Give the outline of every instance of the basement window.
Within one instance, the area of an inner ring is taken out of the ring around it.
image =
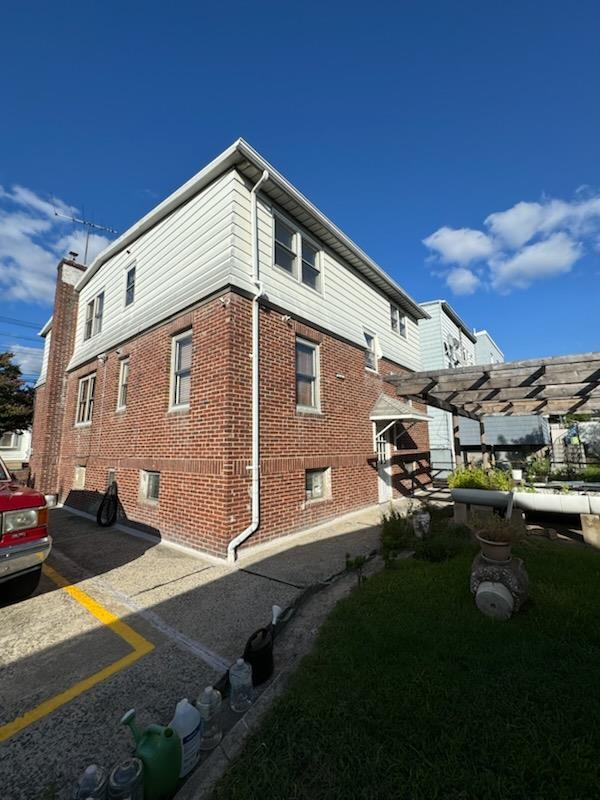
[[[330,468],[316,469],[306,470],[305,475],[305,497],[307,502],[327,499],[330,495]]]
[[[142,470],[140,473],[140,495],[141,499],[150,503],[158,504],[160,487],[160,472],[156,471],[152,471]]]

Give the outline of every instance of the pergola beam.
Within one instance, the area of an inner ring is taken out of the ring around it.
[[[432,370],[408,374],[386,376],[386,380],[395,386],[398,394],[461,416],[477,419],[486,414],[559,414],[573,412],[600,412],[600,351],[574,355],[441,370]]]

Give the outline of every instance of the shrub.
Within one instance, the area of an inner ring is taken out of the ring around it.
[[[447,532],[440,532],[418,541],[415,546],[415,558],[432,562],[439,562],[446,561],[454,557],[463,549],[464,545],[458,538],[454,537]]]
[[[532,458],[525,463],[525,474],[527,479],[531,480],[536,477],[547,476],[550,471],[550,459],[546,457],[538,456]]]
[[[591,482],[600,482],[600,465],[590,465],[583,470],[582,477],[584,481]]]
[[[572,465],[567,465],[550,472],[549,475],[550,480],[554,481],[571,480],[581,480],[583,477],[583,472],[579,467]]]
[[[510,491],[513,487],[514,483],[511,474],[503,470],[497,469],[484,470],[482,467],[474,466],[467,466],[458,468],[448,476],[448,484],[450,488],[465,488],[489,490]]]
[[[403,515],[395,509],[391,509],[388,513],[383,515],[381,523],[381,534],[380,538],[384,560],[389,561],[391,554],[395,551],[406,549],[413,549],[416,539],[413,528],[412,520]]]

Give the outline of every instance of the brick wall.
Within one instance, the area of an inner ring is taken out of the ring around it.
[[[250,523],[251,399],[251,301],[231,291],[201,305],[107,353],[104,361],[96,360],[80,367],[67,376],[56,478],[60,499],[73,506],[94,512],[106,487],[108,470],[115,470],[122,510],[128,521],[157,531],[166,537],[224,557],[228,542]],[[252,545],[378,501],[378,484],[369,411],[382,391],[395,394],[381,376],[398,370],[400,366],[380,361],[380,375],[366,370],[363,349],[284,317],[281,312],[264,308],[260,312],[261,340],[261,527],[247,542]],[[320,344],[321,413],[302,414],[296,411],[295,382],[295,340],[297,335]],[[192,388],[189,411],[169,411],[172,336],[189,328],[193,330]],[[406,493],[411,485],[405,465],[428,460],[427,424],[420,423],[409,430],[400,450],[394,452],[393,483],[395,493]],[[92,425],[75,426],[79,379],[97,373]],[[326,500],[305,501],[305,469],[330,468],[331,494]],[[140,499],[140,470],[160,471],[160,498],[158,504]],[[130,358],[127,407],[116,412],[120,359]],[[73,488],[74,474],[76,467],[85,467],[85,488]],[[41,408],[48,405],[49,381],[35,401]],[[45,436],[36,410],[34,440]]]

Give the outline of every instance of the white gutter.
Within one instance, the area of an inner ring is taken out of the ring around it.
[[[269,172],[264,170],[261,177],[251,191],[251,225],[252,247],[252,280],[257,290],[252,302],[252,454],[250,470],[251,474],[251,521],[248,527],[229,542],[227,549],[227,561],[236,562],[236,549],[258,529],[260,522],[260,443],[259,439],[260,417],[260,395],[259,372],[260,351],[259,324],[259,300],[263,293],[263,288],[260,282],[257,219],[257,192],[262,183],[269,178]]]

